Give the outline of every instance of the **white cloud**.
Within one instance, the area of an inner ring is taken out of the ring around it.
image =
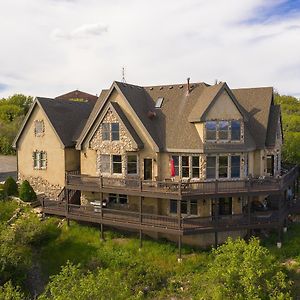
[[[274,3],[279,3],[283,0],[229,0],[225,1],[217,0],[206,1],[202,0],[151,0],[130,0],[126,1],[82,0],[71,1],[61,0],[1,0],[1,16],[0,82],[8,88],[0,90],[0,97],[17,92],[51,97],[76,88],[98,94],[101,89],[109,87],[113,80],[121,80],[122,66],[126,67],[126,81],[142,85],[184,82],[188,76],[194,81],[205,81],[212,84],[217,79],[228,82],[230,87],[260,86],[273,85],[281,92],[300,95],[300,75],[297,67],[300,63],[300,17],[299,13],[268,18],[267,13]]]
[[[107,32],[108,28],[108,27],[99,23],[95,23],[97,24],[85,24],[75,29],[70,32],[65,32],[62,30],[57,28],[52,32],[51,36],[55,39],[80,39],[89,38],[102,35],[103,33]]]

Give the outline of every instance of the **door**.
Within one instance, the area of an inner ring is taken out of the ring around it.
[[[152,180],[152,159],[147,159],[149,158],[145,159],[144,160],[144,180]]]

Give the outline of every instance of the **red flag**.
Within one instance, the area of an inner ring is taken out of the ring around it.
[[[170,161],[170,165],[171,177],[175,177],[175,168],[174,161],[172,158]]]

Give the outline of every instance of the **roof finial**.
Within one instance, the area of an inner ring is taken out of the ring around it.
[[[125,74],[125,67],[122,67],[122,82],[125,83],[126,83]]]

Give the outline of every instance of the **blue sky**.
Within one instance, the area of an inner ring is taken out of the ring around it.
[[[0,97],[5,97],[14,93],[24,93],[29,95],[52,97],[77,88],[98,95],[102,89],[109,87],[113,80],[121,80],[124,65],[126,81],[142,85],[153,85],[185,82],[188,76],[193,81],[203,81],[213,84],[216,79],[227,82],[231,88],[243,87],[272,86],[282,93],[300,96],[300,1],[266,0],[187,0],[183,1],[175,0],[126,0],[105,1],[101,0],[2,0],[0,14],[1,25],[0,30],[1,41],[0,56]]]

